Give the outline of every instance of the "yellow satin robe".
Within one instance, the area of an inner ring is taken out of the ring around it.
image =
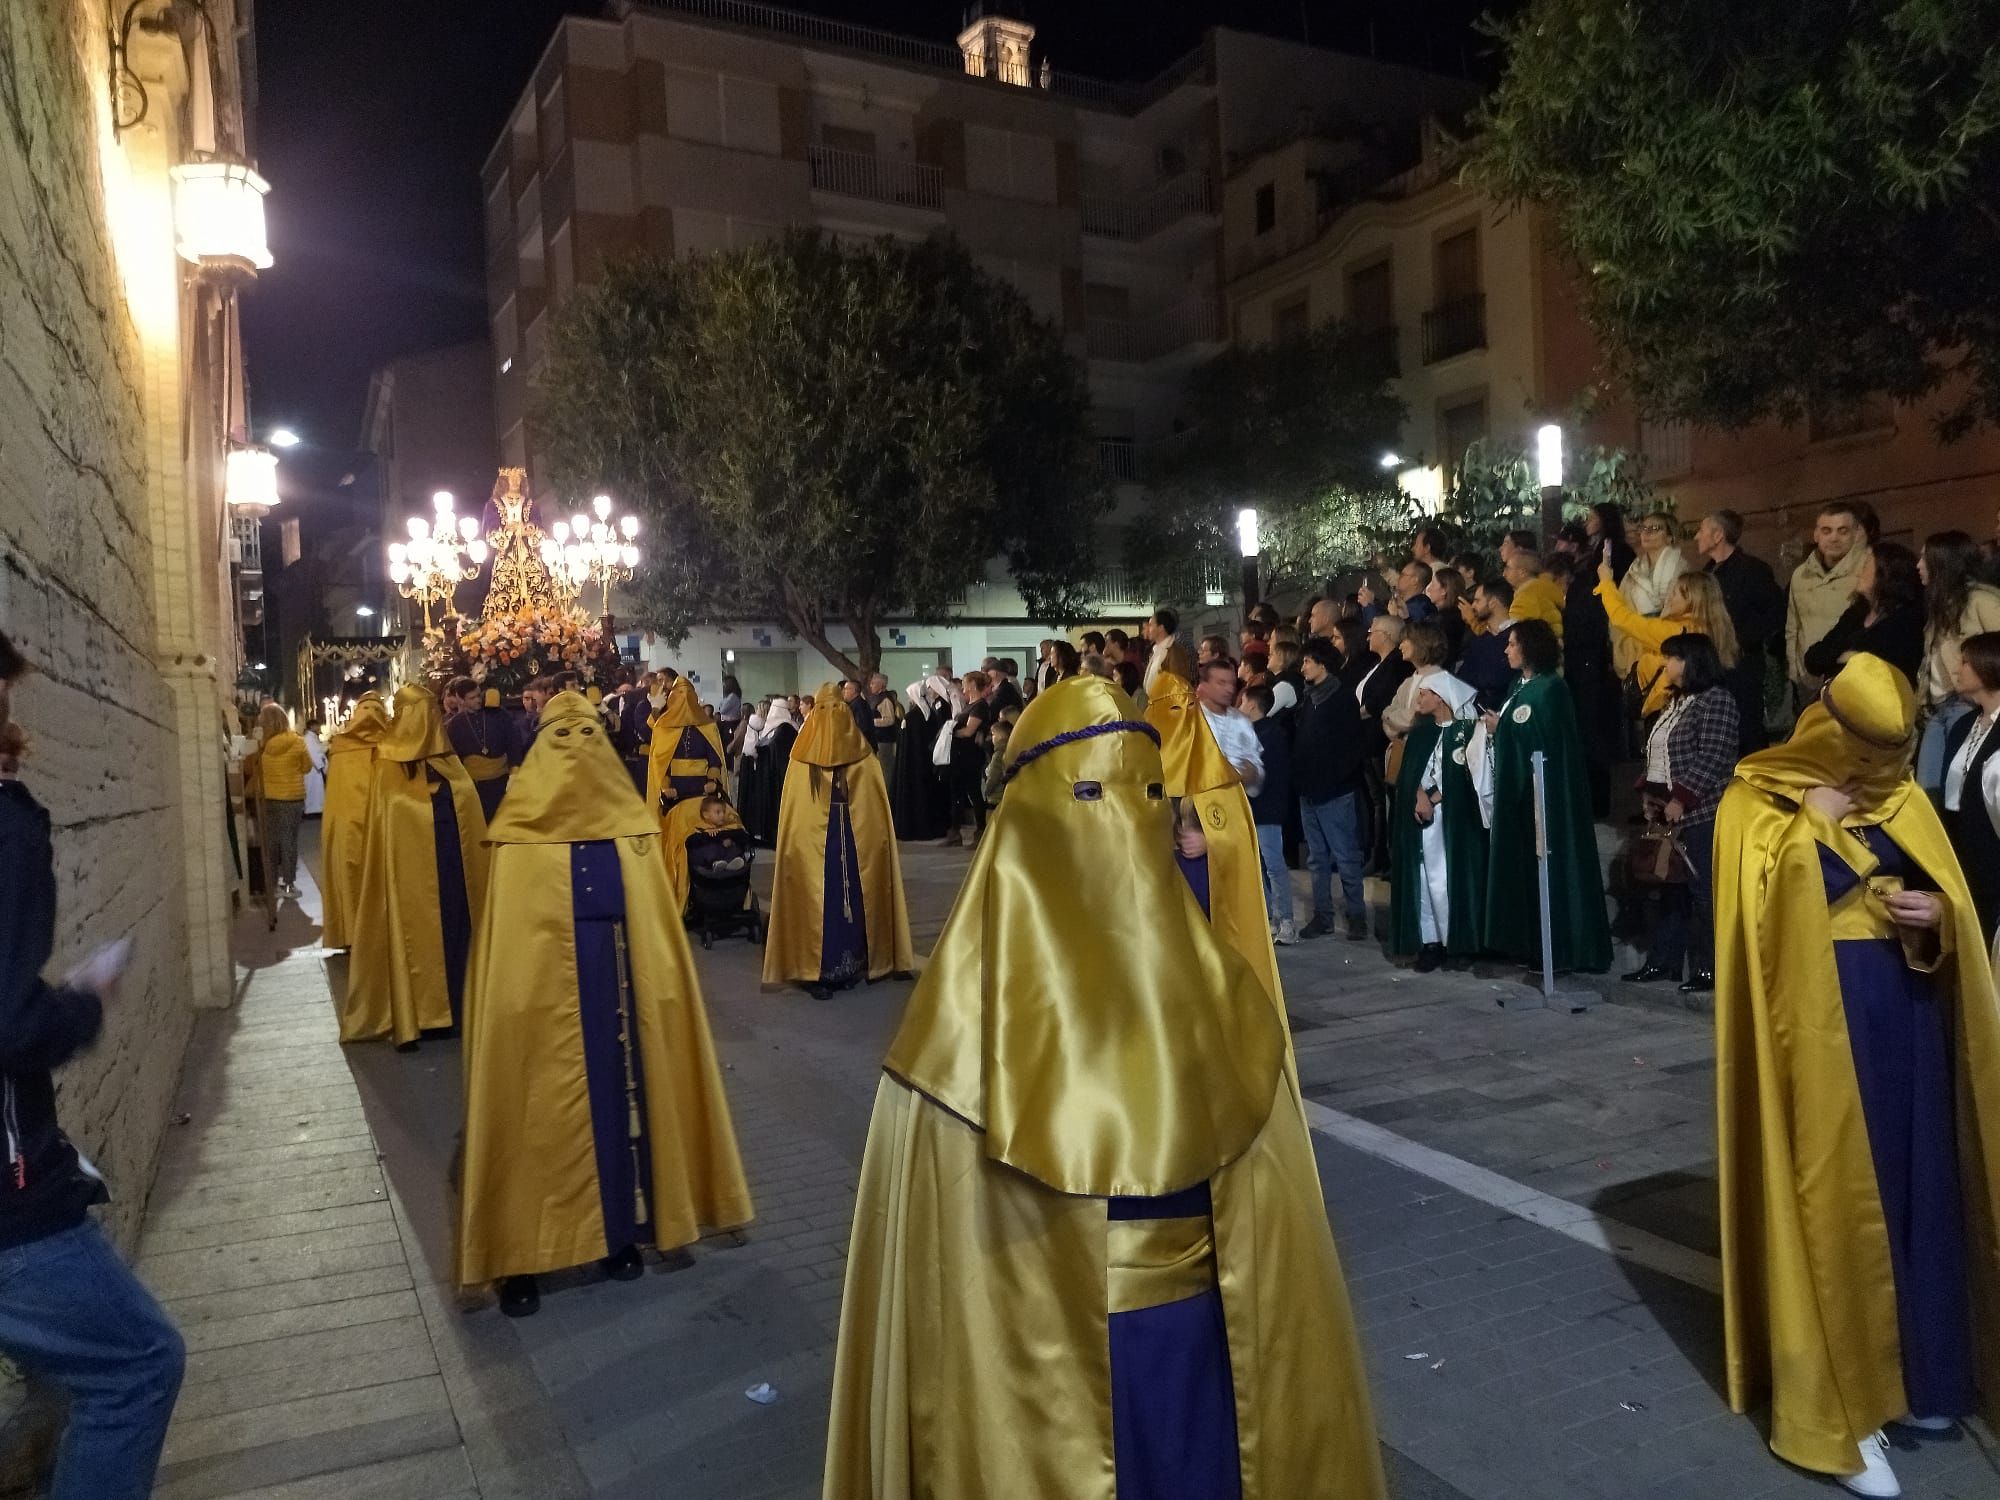
[[[469,915],[475,922],[483,901],[486,864],[485,821],[474,785],[449,747],[436,697],[418,683],[408,683],[396,694],[394,722],[378,746],[371,777],[361,876],[351,917],[348,986],[339,1021],[342,1042],[389,1037],[399,1046],[416,1040],[422,1031],[453,1025],[444,952],[432,796],[451,796],[454,805]],[[443,780],[433,784],[425,770],[435,771]]]
[[[646,807],[660,819],[663,832],[666,814],[662,812],[662,797],[671,776],[711,776],[720,787],[725,777],[726,758],[718,727],[706,714],[690,680],[680,676],[668,690],[666,702],[650,722],[651,734],[648,761]],[[712,752],[712,760],[683,760],[676,757],[684,729],[696,728]]]
[[[1263,889],[1260,852],[1249,802],[1239,774],[1223,755],[1188,682],[1173,673],[1161,671],[1150,690],[1144,715],[1159,733],[1168,796],[1191,799],[1208,845],[1209,917],[1218,935],[1244,959],[1282,1011],[1283,998]]]
[[[691,891],[687,846],[688,839],[704,828],[701,798],[683,798],[671,805],[667,814],[658,821],[662,832],[663,856],[672,910],[677,913],[685,911]],[[732,805],[718,831],[743,829],[744,825]]]
[[[1961,1160],[1979,1378],[1990,1422],[2000,1412],[2000,1015],[1978,919],[1943,825],[1907,772],[1914,721],[1910,689],[1900,674],[1876,657],[1861,655],[1844,667],[1822,702],[1807,709],[1789,742],[1743,759],[1722,801],[1714,834],[1718,1127],[1727,1388],[1732,1408],[1742,1413],[1770,1399],[1772,1450],[1800,1467],[1834,1475],[1858,1472],[1860,1439],[1907,1411],[1888,1238],[1845,1019],[1820,859],[1824,847],[1863,877],[1876,867],[1872,853],[1842,829],[1877,823],[1937,883],[1946,911],[1934,991],[1952,1013]],[[1841,825],[1801,801],[1812,786],[1855,784],[1855,807]]]
[[[1360,1352],[1290,1068],[1285,1031],[1259,982],[1207,924],[1172,859],[1170,805],[1148,795],[1164,773],[1131,701],[1111,683],[1085,677],[1052,685],[1024,713],[1010,742],[1016,754],[1086,726],[1129,726],[1040,755],[1009,788],[884,1064],[862,1172],[837,1351],[824,1492],[828,1500],[978,1497],[982,1500],[1116,1500],[1108,1321],[1132,1289],[1167,1278],[1218,1289],[1224,1307],[1244,1500],[1378,1500],[1386,1493]],[[1213,1234],[1184,1266],[1127,1261],[1133,1242],[1107,1224],[1107,1197],[1165,1195],[1207,1181]],[[1124,946],[1103,944],[1086,893],[1108,889],[1150,915],[1144,940]],[[1094,782],[1098,794],[1079,802],[1073,787]]]
[[[347,725],[327,742],[326,787],[321,826],[322,946],[329,949],[349,948],[353,906],[360,886],[369,791],[377,746],[389,728],[388,708],[378,694],[369,692],[356,701]]]
[[[540,732],[490,832],[492,862],[467,981],[465,1037],[466,1112],[456,1269],[460,1286],[584,1264],[621,1248],[607,1243],[585,1064],[570,883],[572,842],[615,840],[625,899],[624,940],[651,1171],[645,1190],[652,1243],[665,1250],[693,1242],[704,1230],[742,1226],[754,1216],[696,974],[678,915],[668,903],[655,823],[589,703],[569,691],[552,698],[542,713]]]
[[[816,983],[821,975],[826,856],[833,769],[843,768],[861,878],[863,919],[868,949],[869,980],[915,971],[915,963],[897,847],[882,768],[834,686],[823,686],[793,748],[783,788],[776,847],[774,883],[764,956],[763,981],[767,986]]]

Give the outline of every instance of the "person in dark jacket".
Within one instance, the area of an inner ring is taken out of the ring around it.
[[[1601,503],[1592,507],[1585,522],[1585,544],[1566,591],[1560,640],[1563,654],[1562,673],[1570,691],[1584,754],[1586,778],[1593,818],[1604,819],[1610,812],[1611,766],[1620,754],[1624,737],[1622,692],[1614,668],[1610,624],[1602,602],[1595,593],[1600,559],[1611,562],[1614,583],[1621,583],[1636,554],[1625,539],[1623,514],[1615,504]]]
[[[860,683],[851,678],[842,680],[839,690],[841,698],[850,712],[863,739],[872,749],[875,745],[875,712]]]
[[[52,987],[40,975],[53,950],[56,897],[49,815],[16,777],[24,738],[10,718],[10,689],[27,668],[5,635],[0,635],[0,1119],[4,1119],[8,1169],[0,1175],[0,1350],[21,1369],[67,1390],[70,1405],[50,1492],[58,1500],[140,1500],[149,1495],[185,1365],[183,1340],[90,1217],[88,1207],[107,1198],[103,1180],[58,1127],[51,1071],[93,1044],[125,963],[123,943],[99,951],[61,985]]]
[[[1309,851],[1315,913],[1300,935],[1308,939],[1332,932],[1336,926],[1332,894],[1332,879],[1337,869],[1343,890],[1347,936],[1351,940],[1365,940],[1369,931],[1364,885],[1366,799],[1364,732],[1355,693],[1338,678],[1339,657],[1331,642],[1317,638],[1305,644],[1302,666],[1308,694],[1296,711],[1291,770]]]
[[[1385,873],[1388,860],[1386,758],[1390,739],[1383,717],[1414,668],[1399,649],[1408,624],[1402,619],[1385,614],[1376,618],[1369,627],[1367,641],[1372,663],[1355,688],[1363,729],[1367,819],[1363,835],[1367,874]]]
[[[1738,637],[1739,663],[1727,673],[1727,682],[1738,701],[1743,754],[1759,749],[1767,743],[1763,717],[1763,687],[1765,667],[1772,643],[1783,639],[1786,599],[1769,565],[1737,547],[1743,528],[1742,516],[1726,508],[1707,515],[1697,528],[1694,544],[1723,593],[1724,602]]]
[[[1506,699],[1519,676],[1506,660],[1507,635],[1514,627],[1511,610],[1514,594],[1513,587],[1504,577],[1496,576],[1479,583],[1473,593],[1474,608],[1480,622],[1480,633],[1467,635],[1453,674],[1475,688],[1479,710],[1496,712]]]
[[[1857,592],[1851,604],[1824,638],[1808,647],[1801,658],[1808,673],[1829,681],[1849,655],[1864,653],[1878,656],[1896,666],[1916,688],[1925,653],[1925,618],[1924,587],[1913,551],[1892,541],[1874,547],[1856,575]]]
[[[1274,694],[1267,682],[1245,687],[1238,707],[1251,722],[1262,754],[1263,778],[1257,793],[1249,798],[1258,841],[1265,900],[1275,942],[1284,946],[1298,940],[1285,847],[1285,826],[1292,797],[1292,733],[1288,721],[1274,716]]]

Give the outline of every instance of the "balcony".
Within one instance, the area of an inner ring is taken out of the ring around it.
[[[1638,447],[1645,460],[1645,476],[1649,481],[1684,476],[1692,471],[1692,429],[1689,423],[1682,421],[1659,421],[1641,418],[1638,428]]]
[[[1145,319],[1089,318],[1086,325],[1087,351],[1092,358],[1143,364],[1221,341],[1222,315],[1218,299],[1198,296],[1160,314]]]
[[[1188,172],[1168,181],[1150,193],[1132,198],[1085,195],[1081,199],[1082,225],[1084,234],[1131,243],[1141,242],[1185,219],[1196,216],[1213,216],[1217,211],[1213,181],[1207,172]]]
[[[1097,447],[1101,472],[1108,479],[1119,482],[1137,482],[1139,475],[1138,447],[1131,438],[1099,438]]]
[[[1446,300],[1423,315],[1423,356],[1425,364],[1433,364],[1452,357],[1486,347],[1485,299],[1482,293]]]
[[[944,174],[940,168],[824,146],[811,146],[808,154],[813,189],[928,211],[942,211],[944,204]]]

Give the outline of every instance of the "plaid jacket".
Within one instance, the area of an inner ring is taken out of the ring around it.
[[[1717,685],[1692,698],[1668,726],[1668,766],[1672,779],[1671,796],[1685,808],[1684,824],[1698,825],[1712,820],[1739,756],[1739,709],[1728,687]]]

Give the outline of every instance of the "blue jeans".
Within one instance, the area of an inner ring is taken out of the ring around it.
[[[1357,789],[1318,803],[1301,799],[1301,812],[1308,849],[1308,861],[1311,873],[1314,917],[1333,921],[1332,878],[1337,866],[1342,886],[1347,919],[1351,923],[1366,923],[1367,917],[1363,876],[1365,856],[1361,838],[1364,819],[1363,792]]]
[[[68,1420],[58,1452],[50,1500],[144,1500],[149,1495],[184,1370],[185,1350],[180,1334],[92,1221],[0,1253],[0,1349],[25,1371],[66,1389],[70,1399]]]
[[[1284,830],[1281,824],[1257,824],[1256,828],[1264,893],[1269,921],[1274,924],[1294,921],[1292,896],[1284,848]]]

